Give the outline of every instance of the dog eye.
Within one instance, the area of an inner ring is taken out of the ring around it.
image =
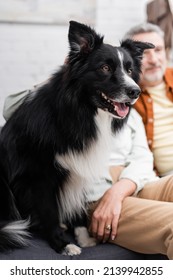
[[[111,67],[110,69],[109,65],[105,64],[106,65],[102,65],[101,68],[103,72],[107,72],[111,71]]]
[[[130,67],[127,71],[127,72],[130,76],[132,73],[132,69]]]

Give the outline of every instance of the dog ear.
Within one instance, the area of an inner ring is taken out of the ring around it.
[[[69,42],[72,53],[77,54],[81,53],[82,54],[86,54],[90,53],[93,49],[100,46],[103,42],[103,36],[98,35],[95,31],[88,26],[77,22],[75,21],[70,21],[69,34],[68,33]]]
[[[151,49],[156,47],[153,44],[146,42],[137,41],[129,39],[125,39],[127,40],[122,41],[121,46],[122,47],[129,51],[132,56],[133,57],[137,57],[141,59],[142,59],[142,56],[145,49]]]

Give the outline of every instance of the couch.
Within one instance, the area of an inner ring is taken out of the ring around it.
[[[27,247],[20,249],[11,250],[6,252],[0,253],[0,260],[150,260],[167,259],[167,257],[162,255],[156,254],[152,255],[148,255],[137,253],[116,245],[107,243],[97,245],[93,247],[87,248],[83,248],[81,255],[67,256],[56,253],[47,243],[46,241],[36,237],[31,240],[31,244]],[[73,237],[71,235],[71,241],[74,241]]]

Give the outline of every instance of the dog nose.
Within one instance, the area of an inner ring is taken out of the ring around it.
[[[131,88],[129,90],[128,88],[128,93],[127,93],[130,98],[135,99],[139,97],[141,91],[139,90],[141,89]]]

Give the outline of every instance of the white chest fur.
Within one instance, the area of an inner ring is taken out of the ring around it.
[[[84,209],[84,203],[85,195],[90,188],[92,188],[92,183],[97,181],[102,177],[105,170],[108,166],[108,161],[110,153],[110,149],[112,137],[111,128],[111,117],[105,112],[99,109],[97,116],[95,117],[95,121],[97,125],[98,130],[97,135],[97,139],[91,143],[90,147],[86,147],[84,152],[77,153],[73,153],[70,151],[66,154],[62,156],[56,155],[56,160],[65,168],[70,171],[70,178],[64,187],[61,196],[62,205],[63,209],[61,217],[62,221],[67,218],[70,219],[76,212],[80,213],[80,210]]]

